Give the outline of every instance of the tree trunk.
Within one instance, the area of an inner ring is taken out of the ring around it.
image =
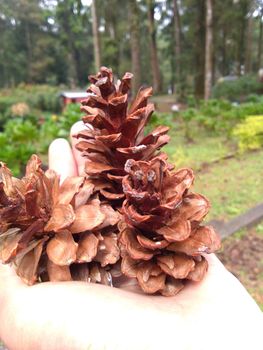
[[[223,76],[226,76],[228,74],[227,63],[227,48],[226,33],[226,29],[224,26],[223,31],[223,36],[222,53],[222,66],[221,71]]]
[[[242,73],[242,67],[244,63],[244,58],[245,44],[244,46],[245,40],[244,42],[245,33],[247,25],[247,20],[246,16],[249,9],[249,1],[242,1],[244,2],[240,2],[240,6],[241,16],[239,23],[240,23],[239,33],[237,41],[237,51],[236,49],[237,55],[237,74],[239,77]]]
[[[25,35],[26,39],[27,57],[27,82],[30,83],[32,82],[32,73],[31,69],[32,63],[32,46],[31,35],[28,21],[25,21]]]
[[[205,0],[195,0],[195,7],[197,15],[196,17],[195,34],[194,67],[195,65],[195,96],[198,98],[204,98],[204,83],[205,77],[204,79],[205,73]]]
[[[261,67],[262,48],[263,31],[263,23],[262,19],[263,15],[263,8],[262,8],[260,13],[260,17],[259,32],[258,50],[257,59],[257,66],[259,70]]]
[[[150,45],[151,63],[153,82],[153,88],[155,93],[157,93],[161,92],[161,77],[157,51],[156,36],[156,32],[154,20],[154,0],[147,0],[148,23],[148,24],[150,40]]]
[[[93,0],[92,3],[91,9],[92,11],[92,25],[93,37],[94,49],[95,67],[95,68],[98,72],[101,66],[101,61],[100,44],[98,26],[97,14],[96,7],[96,0]]]
[[[130,33],[131,39],[130,41],[131,45],[131,49],[132,71],[134,75],[133,81],[132,84],[132,92],[133,96],[134,96],[140,87],[141,83],[141,74],[140,51],[140,42],[139,21],[139,17],[138,8],[136,0],[129,0],[129,13],[130,11],[129,19]]]
[[[177,91],[178,89],[180,94],[181,84],[181,29],[180,18],[177,0],[173,0],[174,23],[175,35],[175,61],[176,73]]]
[[[205,55],[205,91],[204,96],[205,100],[209,99],[211,95],[212,83],[212,65],[213,61],[212,48],[213,38],[212,19],[213,15],[212,6],[212,0],[206,0],[206,34]]]
[[[251,72],[251,65],[252,63],[251,58],[253,47],[253,13],[250,13],[248,20],[247,31],[246,43],[245,62],[245,73],[247,74]]]

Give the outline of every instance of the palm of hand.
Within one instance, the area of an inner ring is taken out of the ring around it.
[[[159,349],[163,348],[190,349],[262,349],[259,337],[262,326],[262,315],[255,303],[242,286],[223,266],[215,256],[209,256],[209,270],[204,280],[200,283],[190,283],[177,296],[170,298],[159,296],[148,296],[138,293],[137,286],[131,286],[126,280],[118,289],[104,286],[79,282],[54,283],[48,282],[30,287],[25,286],[8,266],[0,266],[0,335],[10,349],[47,349],[54,350],[59,349],[70,350],[80,349]],[[50,148],[50,166],[64,177],[82,172],[83,161],[73,147],[73,154],[67,143],[57,139]],[[238,337],[232,332],[238,329]]]

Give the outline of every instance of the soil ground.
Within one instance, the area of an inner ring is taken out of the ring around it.
[[[254,228],[239,232],[223,241],[221,252],[217,255],[227,268],[230,271],[239,279],[256,301],[263,311],[263,223]]]

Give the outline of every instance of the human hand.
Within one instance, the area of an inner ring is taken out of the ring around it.
[[[81,282],[61,282],[57,283],[47,282],[28,287],[20,280],[9,266],[0,265],[0,336],[10,350],[34,350],[43,349],[56,350],[109,349],[176,349],[180,350],[185,349],[263,349],[263,344],[261,335],[263,323],[262,313],[241,284],[223,266],[215,256],[207,256],[209,263],[209,270],[203,281],[199,283],[190,282],[176,297],[151,296],[136,293],[136,287],[129,287],[126,283],[118,289],[100,285]],[[49,161],[50,167],[61,174],[62,180],[67,176],[75,175],[83,170],[83,161],[76,150],[72,150],[66,141],[61,139],[53,142],[50,148]],[[73,134],[80,124],[73,128]]]

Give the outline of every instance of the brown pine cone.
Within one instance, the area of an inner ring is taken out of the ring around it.
[[[212,227],[199,225],[208,212],[210,206],[208,200],[203,196],[189,191],[194,179],[193,171],[189,169],[181,169],[172,173],[164,159],[157,157],[148,162],[131,160],[126,161],[125,169],[128,175],[123,178],[123,191],[126,197],[122,208],[124,219],[119,225],[120,231],[120,241],[122,260],[121,270],[127,277],[136,278],[143,291],[150,294],[158,292],[166,296],[174,295],[182,289],[187,280],[200,281],[206,273],[208,265],[203,253],[211,253],[220,248],[220,239]]]
[[[91,94],[87,99],[82,102],[82,110],[87,114],[83,118],[84,123],[86,123],[87,128],[75,136],[82,139],[76,146],[83,154],[87,158],[86,167],[86,172],[90,177],[94,179],[95,189],[99,191],[104,197],[110,200],[116,199],[120,199],[124,197],[121,184],[123,176],[125,175],[124,166],[128,159],[141,160],[149,160],[155,156],[157,151],[170,140],[166,134],[169,127],[162,126],[158,127],[148,135],[144,137],[144,128],[154,110],[153,104],[147,102],[152,93],[152,88],[141,88],[138,93],[135,99],[128,109],[128,96],[131,85],[132,73],[126,73],[122,79],[114,85],[112,70],[105,67],[102,67],[97,75],[88,77],[92,83],[87,91]]]
[[[110,284],[109,264],[115,264],[119,259],[119,249],[117,245],[116,225],[119,220],[119,214],[112,209],[110,205],[101,202],[93,195],[94,185],[82,177],[69,177],[59,186],[59,178],[54,171],[48,170],[45,174],[41,168],[41,161],[37,156],[33,155],[27,164],[25,177],[21,179],[13,178],[8,168],[2,162],[0,169],[0,260],[4,263],[14,262],[17,273],[27,284],[33,284],[38,280],[65,281],[73,278],[102,282]]]

